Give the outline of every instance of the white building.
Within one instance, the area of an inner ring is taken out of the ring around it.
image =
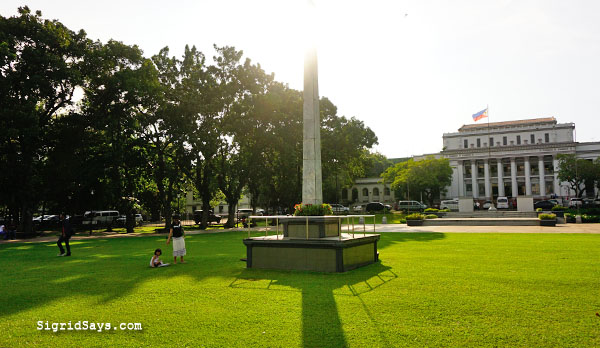
[[[575,123],[558,123],[554,117],[523,120],[477,124],[465,125],[456,132],[443,134],[443,151],[435,155],[448,158],[453,169],[452,185],[447,189],[446,198],[452,198],[468,196],[477,199],[488,199],[499,196],[532,196],[537,199],[549,197],[554,194],[564,197],[573,196],[566,185],[558,181],[558,154],[576,154],[578,158],[583,158],[592,160],[600,156],[600,142],[576,143],[574,137]],[[597,195],[597,189],[588,188],[588,196]]]

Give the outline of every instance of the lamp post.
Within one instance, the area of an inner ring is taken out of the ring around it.
[[[89,234],[91,237],[92,233],[92,229],[93,215],[93,209],[94,203],[93,205],[94,197],[94,189],[92,189],[90,190],[91,200],[90,206],[89,219]]]

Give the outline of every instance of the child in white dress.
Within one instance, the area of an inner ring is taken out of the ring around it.
[[[167,264],[166,264],[161,261],[160,258],[159,258],[162,253],[161,249],[156,249],[150,263],[150,267],[154,267],[152,268],[158,267],[162,267],[169,266],[168,262]]]

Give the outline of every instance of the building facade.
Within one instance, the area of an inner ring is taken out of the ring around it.
[[[569,197],[575,195],[566,185],[558,180],[558,154],[575,154],[579,158],[592,160],[600,156],[600,142],[576,143],[574,137],[575,123],[558,123],[554,117],[512,121],[464,125],[457,132],[443,134],[444,150],[435,156],[442,156],[449,159],[453,171],[452,184],[447,190],[445,198],[470,197],[477,199],[491,199],[501,196],[515,197],[520,196],[532,196],[536,199],[548,198],[552,196]],[[596,188],[586,188],[587,196],[596,196],[598,193]]]
[[[355,182],[353,186],[349,188],[343,188],[341,191],[341,203],[347,205],[353,203],[359,203],[361,204],[370,202],[393,203],[395,199],[394,191],[390,188],[389,184],[384,184],[381,178],[360,178],[355,180]]]

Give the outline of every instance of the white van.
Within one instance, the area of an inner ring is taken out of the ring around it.
[[[105,225],[114,224],[116,220],[120,215],[118,211],[114,210],[108,210],[106,211],[86,211],[83,217],[82,224],[87,225],[91,224],[94,225]]]
[[[507,197],[499,196],[497,199],[497,209],[508,209],[509,207],[509,202]]]
[[[450,200],[442,200],[440,204],[440,209],[448,209],[452,211],[458,211],[459,209],[459,203],[458,199],[454,199]]]

